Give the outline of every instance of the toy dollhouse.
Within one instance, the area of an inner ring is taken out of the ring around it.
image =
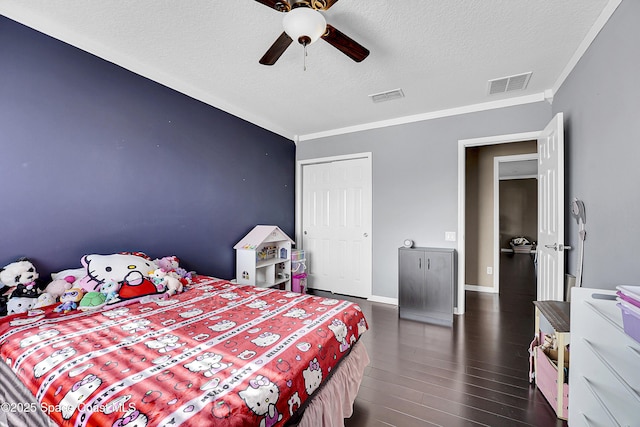
[[[291,245],[295,243],[279,227],[271,225],[257,225],[239,242],[234,247],[236,254],[236,280],[238,284],[244,284],[262,287],[277,287],[282,289],[291,290]]]

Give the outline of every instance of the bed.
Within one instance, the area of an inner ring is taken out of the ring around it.
[[[165,298],[152,297],[122,305],[86,311],[54,312],[53,305],[39,312],[0,318],[0,349],[3,405],[0,414],[0,424],[19,425],[104,426],[123,427],[197,425],[243,426],[340,425],[349,415],[369,356],[358,338],[369,328],[360,307],[356,303],[284,291],[236,285],[228,281],[205,276],[195,276],[184,292]]]

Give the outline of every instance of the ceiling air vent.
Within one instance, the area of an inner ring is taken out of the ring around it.
[[[402,98],[404,97],[404,92],[400,89],[392,90],[369,95],[369,96],[374,103],[377,103]]]
[[[524,90],[527,86],[531,76],[532,72],[510,76],[492,80],[489,80],[488,93],[489,95],[513,91],[518,90]]]

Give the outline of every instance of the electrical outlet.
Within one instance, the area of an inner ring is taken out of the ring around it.
[[[449,232],[445,232],[445,241],[456,241],[456,232],[452,232],[448,231]]]
[[[487,275],[492,275],[493,271],[492,267],[487,267],[486,271],[487,273]]]

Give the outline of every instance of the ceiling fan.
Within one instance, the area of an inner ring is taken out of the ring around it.
[[[286,14],[283,20],[284,31],[258,62],[264,65],[273,65],[295,39],[304,47],[306,57],[306,46],[321,38],[355,61],[360,63],[370,54],[369,50],[327,23],[324,17],[318,10],[326,11],[339,0],[255,0],[275,10]]]

